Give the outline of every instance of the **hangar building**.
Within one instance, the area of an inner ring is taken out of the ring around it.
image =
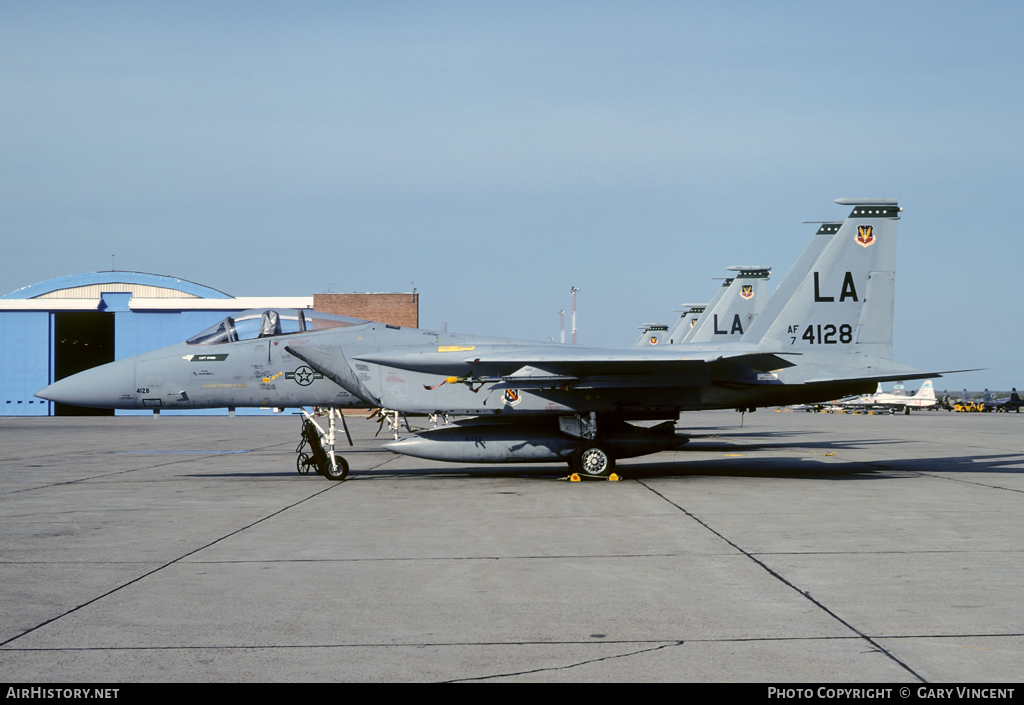
[[[27,286],[0,297],[0,416],[103,415],[114,413],[55,404],[33,396],[35,392],[60,379],[92,367],[183,341],[232,313],[255,308],[309,308],[403,326],[418,326],[418,294],[320,294],[302,297],[234,297],[207,286],[169,276],[135,272],[111,271],[64,276]],[[163,412],[185,414],[227,413],[228,409]],[[239,409],[238,413],[271,414],[271,409]],[[116,415],[147,415],[147,411],[117,410]]]

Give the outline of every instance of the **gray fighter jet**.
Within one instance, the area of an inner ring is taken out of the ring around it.
[[[940,376],[940,372],[919,370],[892,361],[893,306],[897,224],[901,210],[893,198],[836,200],[853,211],[832,233],[822,229],[739,342],[606,349],[541,343],[405,328],[305,311],[255,311],[232,317],[181,344],[95,368],[57,382],[37,394],[45,399],[82,406],[137,409],[261,406],[375,406],[399,412],[470,417],[384,444],[395,453],[446,461],[484,463],[560,461],[589,476],[608,476],[617,459],[644,455],[684,445],[689,438],[675,433],[674,425],[682,411],[800,404],[870,392],[880,382]],[[331,448],[317,456],[321,472],[332,479],[343,479],[348,465]],[[662,422],[653,426],[633,425],[636,421]]]
[[[1013,388],[1011,392],[1011,396],[1005,401],[1000,400],[998,410],[996,411],[1007,412],[1012,409],[1015,413],[1019,413],[1022,405],[1024,405],[1017,392],[1016,388]]]
[[[981,403],[984,411],[994,411],[1001,412],[1008,411],[1012,409],[1018,413],[1022,404],[1021,400],[1017,392],[1016,388],[1013,388],[1010,397],[1006,398],[994,398],[987,388],[984,391],[983,398]]]

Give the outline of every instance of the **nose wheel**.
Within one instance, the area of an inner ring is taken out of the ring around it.
[[[346,460],[340,456],[333,456],[334,464],[328,463],[324,468],[321,474],[329,480],[334,481],[340,481],[346,479],[349,473],[349,466]]]

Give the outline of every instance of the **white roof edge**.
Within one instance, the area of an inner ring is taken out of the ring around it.
[[[40,299],[0,299],[0,311],[53,311],[76,310],[98,310],[101,302],[99,298],[73,299]]]
[[[134,310],[240,310],[262,308],[313,308],[313,296],[302,297],[239,297],[227,299],[178,299],[156,298],[132,298],[129,303],[129,309]]]
[[[184,311],[201,310],[241,310],[261,308],[296,308],[311,309],[313,305],[313,296],[302,297],[243,297],[219,299],[181,298],[146,298],[132,297],[129,301],[129,310],[180,310]],[[39,311],[100,310],[101,299],[96,298],[76,299],[37,299],[0,299],[0,311]]]

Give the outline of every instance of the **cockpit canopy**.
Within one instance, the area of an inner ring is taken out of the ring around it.
[[[349,327],[369,322],[364,320],[303,309],[251,309],[229,316],[187,340],[188,345],[210,345],[268,337]]]

